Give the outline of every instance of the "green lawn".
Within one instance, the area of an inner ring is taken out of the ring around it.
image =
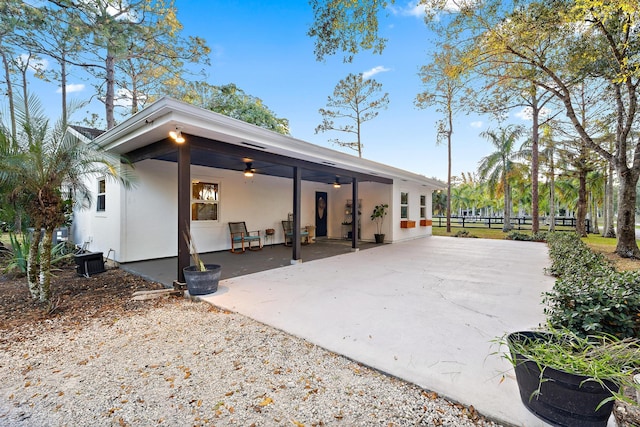
[[[446,233],[446,227],[432,227],[433,235],[440,236],[447,236],[451,237],[455,236],[457,232],[463,231],[467,231],[471,235],[479,238],[496,239],[504,239],[506,235],[501,229],[472,227],[468,228],[451,228],[451,233]]]
[[[602,253],[620,270],[640,270],[640,260],[629,259],[620,257],[615,254],[616,239],[612,238],[605,238],[599,235],[592,234],[582,239],[593,251]],[[433,235],[438,236],[447,236],[452,237],[460,231],[464,230],[470,233],[470,235],[480,238],[497,239],[505,239],[507,233],[505,233],[500,229],[477,228],[473,227],[467,228],[452,228],[452,233],[447,233],[445,227],[432,227]],[[522,233],[531,233],[527,230],[521,230]]]

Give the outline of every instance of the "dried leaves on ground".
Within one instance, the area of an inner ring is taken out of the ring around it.
[[[26,277],[22,275],[8,274],[0,276],[0,331],[9,329],[14,331],[18,329],[29,330],[34,324],[53,319],[60,326],[71,327],[80,325],[88,320],[121,316],[128,312],[135,312],[153,305],[146,300],[142,302],[131,301],[132,293],[138,290],[162,289],[162,285],[125,272],[119,269],[109,269],[105,272],[87,278],[76,273],[73,265],[67,265],[53,271],[52,288],[52,298],[48,304],[33,300],[29,292]]]

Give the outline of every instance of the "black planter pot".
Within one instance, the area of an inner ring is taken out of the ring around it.
[[[206,271],[198,271],[196,266],[185,267],[183,270],[188,291],[190,296],[204,295],[213,293],[217,291],[219,281],[221,273],[221,266],[216,264],[205,264]]]
[[[376,243],[381,244],[379,243],[384,243],[385,234],[374,234],[375,240]]]
[[[606,427],[614,404],[613,400],[604,404],[596,411],[599,404],[606,399],[610,398],[612,394],[606,387],[611,390],[620,389],[615,383],[605,380],[605,387],[586,376],[571,374],[548,367],[540,366],[535,362],[522,355],[512,351],[512,356],[515,362],[515,372],[522,402],[528,410],[541,419],[556,426],[573,427]],[[549,336],[543,333],[526,331],[512,333],[506,338],[509,344],[531,340],[548,340]]]

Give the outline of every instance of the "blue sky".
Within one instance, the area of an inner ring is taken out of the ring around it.
[[[240,1],[176,0],[179,19],[184,27],[183,34],[203,37],[211,48],[211,66],[207,67],[208,83],[219,85],[233,83],[247,93],[260,98],[277,116],[289,119],[292,136],[320,145],[355,154],[355,152],[329,143],[329,139],[345,137],[341,132],[313,133],[322,119],[317,110],[326,106],[327,96],[331,95],[337,83],[351,73],[373,73],[372,78],[381,83],[390,100],[388,109],[381,110],[378,117],[362,125],[363,157],[445,181],[447,174],[447,145],[436,145],[436,122],[440,116],[434,109],[424,110],[415,107],[413,101],[422,88],[418,75],[419,67],[427,62],[434,37],[427,29],[417,9],[403,0],[398,1],[381,20],[381,32],[389,41],[382,55],[359,53],[351,64],[344,63],[341,55],[327,58],[325,62],[316,62],[314,54],[314,41],[306,35],[313,18],[312,11],[306,0],[290,1]],[[459,114],[454,124],[452,173],[474,172],[480,159],[492,151],[489,143],[478,135],[482,131],[498,125],[486,117]],[[35,89],[51,96],[40,96],[60,102],[55,93],[55,86],[38,83]],[[86,84],[83,89],[70,95],[83,101],[91,96],[92,87]]]

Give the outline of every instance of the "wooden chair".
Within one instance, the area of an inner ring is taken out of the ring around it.
[[[284,242],[285,246],[290,246],[293,241],[293,221],[283,220],[282,225],[284,233],[284,238],[285,236]],[[306,230],[301,230],[300,234],[301,238],[305,239],[308,244],[309,234]]]
[[[261,250],[263,246],[261,238],[260,231],[248,231],[245,222],[229,222],[231,245],[231,253],[245,253],[245,243],[248,250]],[[236,245],[241,245],[241,251],[236,251]],[[252,244],[257,241],[258,247]]]

